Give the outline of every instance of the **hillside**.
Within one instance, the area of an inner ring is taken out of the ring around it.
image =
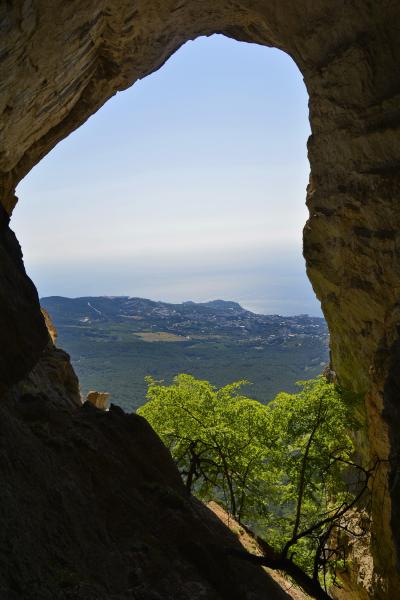
[[[303,315],[284,317],[277,315],[260,315],[244,309],[238,303],[219,300],[203,303],[188,302],[173,304],[132,297],[85,297],[73,299],[61,297],[41,298],[41,304],[50,314],[58,330],[58,345],[69,352],[84,394],[91,388],[111,392],[113,402],[130,411],[143,403],[146,388],[144,377],[149,374],[169,382],[176,373],[186,372],[220,385],[239,379],[246,379],[252,382],[245,393],[264,402],[269,402],[279,390],[295,391],[296,380],[310,378],[321,372],[328,359],[328,333],[324,319]]]

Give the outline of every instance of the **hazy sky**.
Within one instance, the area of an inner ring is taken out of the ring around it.
[[[291,59],[280,51],[214,36],[187,43],[161,69],[110,100],[97,114],[60,144],[25,178],[16,191],[20,199],[11,222],[23,247],[26,268],[42,295],[131,295],[176,302],[190,299],[200,301],[217,298],[235,300],[257,312],[291,314],[300,313],[321,314],[307,277],[301,252],[301,231],[306,220],[305,193],[309,170],[305,147],[309,129],[306,91],[299,71]]]

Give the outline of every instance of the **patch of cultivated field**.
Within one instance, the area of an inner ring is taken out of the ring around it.
[[[138,332],[133,334],[138,337],[140,337],[143,341],[150,342],[184,342],[188,339],[184,336],[177,335],[167,332]]]

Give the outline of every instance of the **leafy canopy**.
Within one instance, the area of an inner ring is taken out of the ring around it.
[[[189,491],[195,490],[197,496],[207,500],[218,495],[231,513],[238,517],[242,512],[247,490],[253,481],[260,476],[263,465],[264,450],[261,440],[267,423],[268,417],[265,407],[258,402],[240,395],[240,386],[246,382],[237,382],[216,390],[209,382],[198,380],[189,375],[177,375],[172,386],[164,386],[148,377],[148,402],[137,411],[147,419],[170,450],[185,480]]]
[[[348,431],[355,426],[352,407],[344,401],[337,387],[322,377],[300,383],[301,388],[298,394],[280,393],[270,404],[265,405],[241,395],[240,390],[245,381],[239,381],[218,389],[209,383],[182,373],[175,378],[172,385],[165,385],[148,377],[147,403],[137,411],[147,419],[169,449],[185,481],[188,490],[204,500],[217,499],[237,519],[265,538],[275,553],[286,561],[288,557],[315,581],[331,566],[341,560],[340,552],[332,551],[328,557],[328,538],[334,525],[339,527],[348,508],[352,506],[359,480],[354,474],[360,472],[351,461],[353,445]],[[352,484],[347,483],[344,475],[353,467]]]

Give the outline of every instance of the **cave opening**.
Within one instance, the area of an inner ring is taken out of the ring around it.
[[[307,314],[321,316],[320,308],[306,276],[302,253],[302,229],[307,218],[305,197],[309,168],[305,150],[309,131],[307,93],[299,71],[292,59],[284,52],[215,35],[186,43],[162,68],[109,101],[97,114],[60,144],[32,170],[16,189],[20,200],[13,214],[13,225],[22,243],[26,267],[42,297],[55,296],[78,297],[117,296],[141,297],[173,303],[186,301],[233,300],[255,313],[289,315]],[[62,325],[58,344],[70,352],[85,393],[91,388],[106,388],[117,402],[121,388],[103,356],[97,369],[87,358],[90,348],[75,342]],[[325,332],[323,346],[312,349],[303,366],[310,377],[327,358]],[[102,313],[94,302],[88,302],[87,314],[82,314],[76,324],[85,327]],[[133,376],[124,375],[129,379],[123,386],[123,403],[126,407],[130,388],[143,395],[143,384],[138,388]],[[290,388],[302,372],[291,372]],[[93,344],[101,342],[101,333],[91,338]],[[249,378],[243,364],[239,376]],[[204,360],[198,352],[192,362]],[[118,330],[112,340],[122,341]],[[201,375],[207,378],[206,360]],[[143,368],[154,373],[148,361]],[[191,363],[181,367],[189,371]]]

